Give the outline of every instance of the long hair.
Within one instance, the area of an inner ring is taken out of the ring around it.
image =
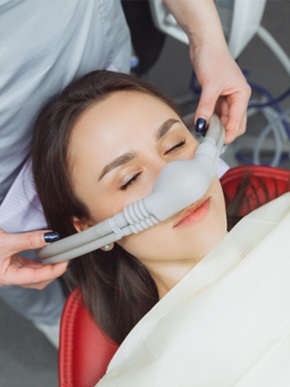
[[[73,82],[60,93],[53,97],[42,110],[36,122],[32,152],[33,172],[37,190],[49,227],[58,231],[62,238],[77,233],[72,222],[73,217],[83,218],[88,217],[89,213],[87,206],[76,197],[72,188],[68,156],[70,136],[75,123],[83,112],[92,105],[104,100],[111,94],[117,91],[137,91],[154,96],[168,105],[178,113],[174,103],[151,84],[129,75],[101,70],[92,72]],[[145,267],[136,259],[117,244],[111,252],[105,252],[98,250],[74,260],[70,269],[84,297],[85,303],[93,316],[104,332],[118,343],[122,341],[135,324],[147,313],[158,300],[158,294],[156,286],[151,276]]]

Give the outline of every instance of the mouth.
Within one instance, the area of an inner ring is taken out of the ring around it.
[[[210,206],[210,197],[205,198],[201,199],[200,200],[184,210],[182,212],[176,223],[173,226],[173,228],[183,226],[190,225],[197,222],[202,219],[206,216],[209,210]]]

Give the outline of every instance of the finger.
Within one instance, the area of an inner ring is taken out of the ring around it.
[[[228,122],[229,114],[229,106],[227,101],[225,97],[219,97],[215,109],[215,114],[217,114],[220,120],[224,127],[225,127]]]
[[[29,283],[21,286],[21,287],[26,288],[41,290],[45,288],[47,286],[56,279],[50,279],[52,280],[38,282],[36,283]]]
[[[18,256],[14,256],[11,261],[10,265],[6,269],[5,273],[1,273],[5,276],[5,284],[8,285],[14,284],[12,285],[35,287],[42,283],[48,283],[57,278],[61,276],[67,269],[68,261],[52,265],[44,265],[40,263],[36,264],[34,261],[25,259],[25,258]]]
[[[2,230],[0,232],[0,240],[1,250],[7,254],[12,255],[18,252],[27,250],[36,249],[40,248],[48,244],[45,239],[50,242],[59,239],[58,233],[45,231],[43,230],[24,233],[13,234],[7,233]]]
[[[35,289],[38,290],[42,290],[52,282],[53,281],[49,281],[49,282],[37,284],[32,284],[28,286],[25,286],[25,288]]]
[[[215,109],[215,113],[219,116],[221,122],[225,128],[226,132],[225,137],[225,143],[228,144],[235,140],[236,137],[242,135],[246,129],[246,125],[247,115],[245,111],[241,111],[237,113],[242,115],[237,119],[230,121],[230,114],[235,114],[233,111],[233,107],[229,103],[229,97],[220,97],[218,101]]]
[[[198,131],[198,126],[199,122],[202,122],[202,119],[206,121],[207,122],[213,114],[217,100],[218,100],[219,94],[217,90],[208,87],[203,89],[202,90],[201,96],[195,113],[195,123],[197,131]]]
[[[50,284],[53,280],[48,280],[50,281],[45,281],[37,283],[26,284],[21,287],[26,288],[32,289],[41,290],[43,289]]]
[[[246,119],[247,101],[238,93],[232,95],[228,97],[229,110],[228,111],[228,120],[225,125],[226,133],[226,137],[225,139],[226,143],[230,143],[238,136],[244,133],[246,129]]]

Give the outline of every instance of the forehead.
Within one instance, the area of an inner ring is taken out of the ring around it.
[[[164,102],[155,97],[142,92],[130,91],[119,91],[111,94],[103,100],[92,104],[79,118],[73,128],[70,140],[69,149],[69,159],[73,164],[78,160],[90,157],[96,157],[97,152],[100,158],[110,158],[119,154],[125,151],[129,148],[138,148],[146,146],[148,141],[153,138],[154,134],[161,124],[169,118],[179,118],[175,111]],[[89,162],[93,162],[92,158]]]
[[[148,131],[157,129],[163,121],[171,117],[179,118],[173,109],[164,102],[154,96],[149,95],[145,93],[134,91],[119,91],[111,94],[103,100],[93,104],[80,116],[75,125],[72,132],[72,137],[82,139],[89,136],[93,139],[97,136],[99,141],[105,141],[112,137],[116,139],[120,136],[129,134],[136,135],[146,127]]]
[[[140,117],[143,113],[146,117],[150,113],[160,113],[163,111],[169,111],[174,112],[169,105],[157,97],[144,92],[127,90],[125,91],[120,91],[114,92],[108,95],[102,100],[92,104],[81,116],[78,121],[100,114],[105,118],[112,119],[116,116],[120,118],[129,116],[132,117]]]

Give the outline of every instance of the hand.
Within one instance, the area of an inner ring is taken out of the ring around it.
[[[239,67],[231,56],[226,46],[212,46],[208,45],[198,52],[191,45],[190,56],[197,78],[202,89],[200,100],[195,115],[195,123],[200,118],[204,118],[207,122],[214,112],[218,115],[226,130],[225,144],[230,143],[238,136],[243,134],[246,130],[247,110],[248,102],[251,94],[251,90]]]
[[[45,231],[37,231],[19,234],[10,234],[1,229],[0,230],[0,286],[7,285],[16,285],[29,288],[42,289],[56,278],[62,275],[66,270],[68,262],[51,265],[43,265],[42,263],[21,257],[18,253],[22,251],[40,248],[48,244],[44,240]]]

